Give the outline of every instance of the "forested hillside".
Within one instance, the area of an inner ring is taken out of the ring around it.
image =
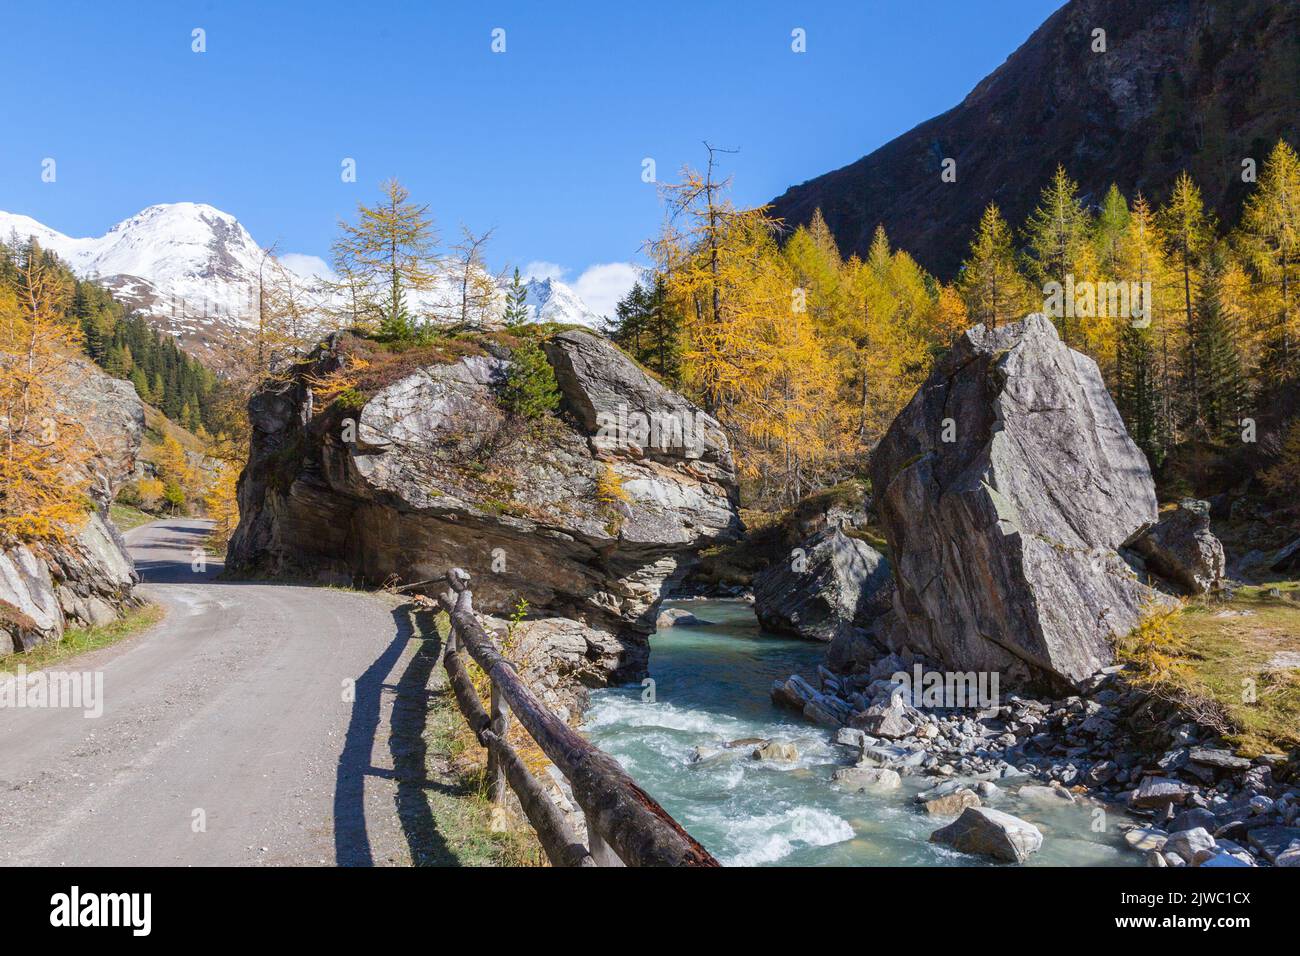
[[[1023,221],[1033,207],[1033,188],[1049,179],[1057,165],[1066,165],[1088,203],[1098,205],[1113,182],[1130,198],[1140,191],[1152,202],[1163,202],[1180,171],[1187,170],[1201,186],[1207,207],[1232,226],[1251,188],[1241,175],[1246,159],[1258,166],[1279,137],[1295,142],[1300,121],[1300,4],[1270,0],[1070,0],[954,108],[923,123],[849,165],[792,187],[773,201],[773,214],[793,225],[807,224],[819,207],[844,254],[866,255],[878,224],[936,275],[951,280],[963,259],[964,242],[989,202],[996,202],[1011,222]]]
[[[80,348],[110,375],[130,380],[144,401],[159,408],[170,419],[192,431],[220,431],[214,415],[215,376],[200,363],[183,352],[174,339],[151,328],[143,319],[131,314],[106,289],[93,281],[79,279],[52,253],[31,242],[17,249],[0,241],[0,281],[12,287],[19,283],[21,263],[27,256],[39,257],[56,288],[54,306],[60,319],[78,329]]]
[[[651,246],[655,269],[621,304],[610,332],[635,358],[687,391],[721,419],[733,438],[753,507],[789,506],[811,491],[862,473],[869,451],[957,333],[974,323],[996,326],[1039,310],[1053,316],[1063,341],[1095,359],[1130,431],[1171,493],[1211,494],[1261,478],[1255,489],[1282,495],[1300,479],[1300,425],[1295,386],[1300,377],[1300,325],[1296,285],[1300,274],[1300,161],[1289,142],[1273,143],[1228,231],[1208,207],[1197,182],[1184,171],[1160,188],[1168,198],[1160,204],[1112,185],[1097,202],[1090,201],[1065,167],[1057,167],[1022,222],[1008,222],[997,205],[987,201],[955,281],[943,283],[877,226],[865,256],[843,257],[821,212],[778,241],[782,226],[764,209],[736,210],[712,166],[665,187],[669,218]]]

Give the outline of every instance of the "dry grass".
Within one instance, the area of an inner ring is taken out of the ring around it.
[[[1120,658],[1130,665],[1133,682],[1183,706],[1212,727],[1218,725],[1228,739],[1249,757],[1267,752],[1286,752],[1300,745],[1300,671],[1270,668],[1270,661],[1282,651],[1300,655],[1300,602],[1266,596],[1271,587],[1300,594],[1300,581],[1239,589],[1231,602],[1193,601],[1172,612],[1149,615],[1119,646]]]
[[[446,687],[434,697],[434,707],[430,715],[436,747],[446,758],[454,775],[472,797],[467,813],[472,821],[468,828],[481,831],[481,836],[493,842],[498,866],[545,866],[550,865],[527,821],[508,814],[505,830],[494,829],[487,771],[487,751],[479,743],[460,712],[450,688]],[[540,777],[549,762],[538,746],[517,721],[512,721],[508,729],[507,738],[530,771]],[[485,711],[490,712],[490,683],[487,676],[467,654],[461,654],[468,673]],[[502,645],[502,653],[523,671],[523,662],[516,660],[520,633],[516,628]],[[436,614],[436,628],[445,641],[451,624],[445,612]]]
[[[0,671],[23,664],[29,672],[53,666],[85,653],[105,647],[142,632],[158,623],[165,615],[160,605],[148,604],[142,607],[129,610],[124,616],[107,625],[87,628],[69,628],[60,641],[42,645],[29,651],[0,660]]]

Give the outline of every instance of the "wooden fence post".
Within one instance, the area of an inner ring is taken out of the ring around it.
[[[591,857],[597,866],[604,867],[624,867],[624,863],[598,832],[590,815],[583,813],[586,823],[588,839],[588,849]]]
[[[497,759],[495,748],[489,748],[487,769],[492,801],[495,806],[504,806],[508,782],[503,763]],[[490,729],[502,741],[506,741],[509,722],[509,710],[503,699],[497,682],[493,681],[491,687]]]

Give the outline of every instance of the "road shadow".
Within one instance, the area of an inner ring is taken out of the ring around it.
[[[375,862],[366,820],[365,785],[368,776],[392,777],[396,783],[395,806],[413,864],[424,866],[459,866],[459,861],[438,828],[428,797],[428,790],[439,790],[455,796],[464,796],[459,790],[429,776],[427,747],[425,735],[430,697],[429,683],[439,662],[442,645],[431,614],[405,605],[393,610],[395,637],[355,683],[355,699],[337,769],[334,802],[335,863],[340,866],[373,866]],[[394,766],[392,772],[372,766],[372,756],[382,716],[385,689],[393,692],[388,745]],[[385,684],[413,637],[420,640],[395,684]]]
[[[224,559],[205,550],[210,531],[208,527],[178,519],[175,523],[155,523],[147,526],[152,533],[150,538],[141,541],[137,535],[127,538],[129,550],[142,583],[150,584],[193,583],[217,583],[214,579],[224,570]]]
[[[394,613],[396,627],[393,640],[356,681],[354,702],[337,769],[333,813],[336,864],[340,866],[374,866],[374,860],[365,814],[365,783],[367,776],[383,772],[373,767],[371,757],[380,722],[385,680],[393,670],[414,633],[414,628],[409,616],[401,617]]]
[[[418,866],[459,866],[460,862],[440,832],[429,802],[429,791],[440,791],[455,798],[469,796],[467,790],[430,777],[428,746],[425,735],[432,692],[430,686],[440,662],[443,644],[436,627],[434,611],[407,605],[392,611],[400,626],[411,628],[416,638],[423,638],[395,686],[396,693],[390,724],[389,746],[397,782],[396,807],[412,861]]]

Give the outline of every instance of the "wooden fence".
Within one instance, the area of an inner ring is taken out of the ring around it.
[[[499,805],[505,800],[507,786],[515,793],[549,860],[556,866],[718,866],[718,862],[655,801],[641,789],[614,759],[593,745],[547,709],[528,688],[474,616],[468,573],[456,567],[446,575],[451,588],[438,597],[452,624],[442,660],[460,710],[479,741],[488,751],[488,777],[493,801]],[[507,739],[509,723],[513,716],[564,776],[585,817],[589,846],[583,846],[554,802]],[[462,648],[491,680],[491,713],[485,712],[465,665]]]

